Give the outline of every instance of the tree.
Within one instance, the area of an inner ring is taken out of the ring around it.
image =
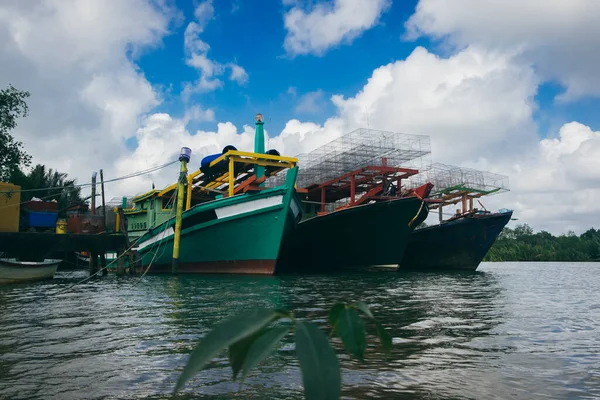
[[[526,224],[517,226],[514,230],[505,227],[485,257],[484,261],[600,261],[600,231],[593,228],[578,236],[572,231],[557,237],[546,231],[534,233],[532,228]]]
[[[15,140],[10,133],[17,125],[17,118],[28,116],[28,108],[25,99],[30,96],[29,92],[19,90],[10,85],[6,89],[0,90],[0,180],[7,180],[14,171],[23,166],[25,167],[30,165],[31,157],[22,150],[22,142]]]
[[[19,169],[12,171],[9,182],[19,185],[23,191],[21,194],[21,201],[26,201],[30,200],[34,197],[40,198],[46,201],[56,200],[58,204],[59,214],[63,217],[67,207],[75,203],[81,203],[85,200],[81,198],[81,188],[76,185],[76,179],[68,179],[66,173],[62,173],[52,169],[48,169],[43,165],[37,164],[27,175]]]

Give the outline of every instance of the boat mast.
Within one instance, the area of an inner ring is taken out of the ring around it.
[[[172,265],[172,274],[178,274],[178,263],[180,246],[180,236],[182,221],[182,216],[184,196],[184,186],[187,181],[187,164],[190,160],[191,156],[191,149],[186,147],[182,147],[179,158],[181,163],[180,174],[176,195],[177,195],[177,204],[175,225],[173,254]]]
[[[263,115],[259,113],[255,117],[255,123],[256,127],[255,130],[254,151],[255,153],[264,154],[265,152],[264,133],[264,129],[263,127],[264,123],[264,119]],[[255,167],[255,174],[257,179],[262,178],[265,174],[265,167],[257,165]],[[258,186],[264,186],[264,183],[262,183]]]

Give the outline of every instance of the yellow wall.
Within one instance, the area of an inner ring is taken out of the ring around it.
[[[19,228],[20,197],[20,192],[21,187],[8,183],[0,182],[0,232],[17,232]],[[15,191],[15,193],[3,193],[8,191]]]

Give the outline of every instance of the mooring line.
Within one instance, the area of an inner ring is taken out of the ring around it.
[[[166,249],[166,240],[162,244],[161,241],[156,241],[157,247],[153,257],[148,266],[140,277],[132,286],[133,287],[140,283],[147,273],[153,264],[160,249],[161,245],[165,245],[160,255],[161,257]],[[171,198],[167,204],[168,205],[175,200],[178,190],[176,189],[173,194]],[[166,231],[167,225],[165,220],[163,231],[162,232]],[[174,207],[172,212],[171,210],[171,216],[169,219],[173,216],[175,209]],[[150,250],[152,252],[152,246]],[[154,248],[154,243],[153,246]]]

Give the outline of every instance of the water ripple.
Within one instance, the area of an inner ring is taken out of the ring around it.
[[[133,286],[134,280],[109,276],[77,286],[67,292],[53,295],[85,276],[85,272],[60,273],[50,282],[0,287],[0,397],[10,399],[94,399],[163,398],[168,397],[192,347],[218,320],[257,306],[292,309],[297,316],[325,325],[328,308],[337,301],[364,300],[393,336],[394,347],[388,361],[382,353],[372,326],[368,326],[369,340],[364,364],[343,353],[339,341],[335,341],[343,369],[343,398],[413,399],[600,398],[600,307],[596,301],[600,278],[600,264],[507,263],[482,265],[481,272],[465,274],[400,274],[392,273],[267,277],[149,277],[141,284]],[[241,390],[233,381],[225,353],[197,376],[177,398],[258,398],[279,399],[302,398],[301,376],[290,339],[248,378]]]

